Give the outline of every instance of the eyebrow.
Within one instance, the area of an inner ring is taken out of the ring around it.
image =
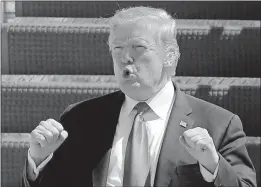
[[[146,44],[150,45],[151,42],[149,40],[139,37],[134,37],[129,40],[140,41],[146,42]],[[112,44],[120,44],[126,41],[127,40],[116,40],[112,41]]]

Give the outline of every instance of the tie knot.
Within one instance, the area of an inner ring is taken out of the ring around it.
[[[149,105],[145,102],[140,102],[137,104],[136,105],[134,108],[136,111],[137,109],[137,114],[143,113],[143,114],[147,112],[148,112],[149,108],[150,109]]]

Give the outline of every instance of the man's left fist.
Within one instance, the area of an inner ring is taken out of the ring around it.
[[[182,136],[180,136],[179,140],[180,142],[197,161],[208,170],[213,174],[218,164],[219,158],[214,143],[207,130],[199,127],[195,127],[197,128],[190,129],[185,131]]]

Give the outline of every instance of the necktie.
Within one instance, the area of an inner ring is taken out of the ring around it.
[[[142,115],[148,111],[150,107],[144,102],[140,102],[142,103],[138,103],[135,107],[134,110],[138,110],[135,116],[132,128],[128,139],[125,158],[124,167],[123,186],[132,186],[139,187],[147,185],[149,184],[146,184],[151,182],[146,179],[151,177],[149,176],[150,164],[149,154],[148,137],[146,127]]]

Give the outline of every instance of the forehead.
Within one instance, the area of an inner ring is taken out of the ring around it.
[[[156,24],[151,21],[141,20],[138,21],[133,23],[125,23],[119,24],[112,30],[111,34],[112,42],[115,43],[120,42],[124,42],[130,40],[147,41],[145,42],[151,43],[155,43],[156,35],[155,35],[157,30],[156,29]]]

